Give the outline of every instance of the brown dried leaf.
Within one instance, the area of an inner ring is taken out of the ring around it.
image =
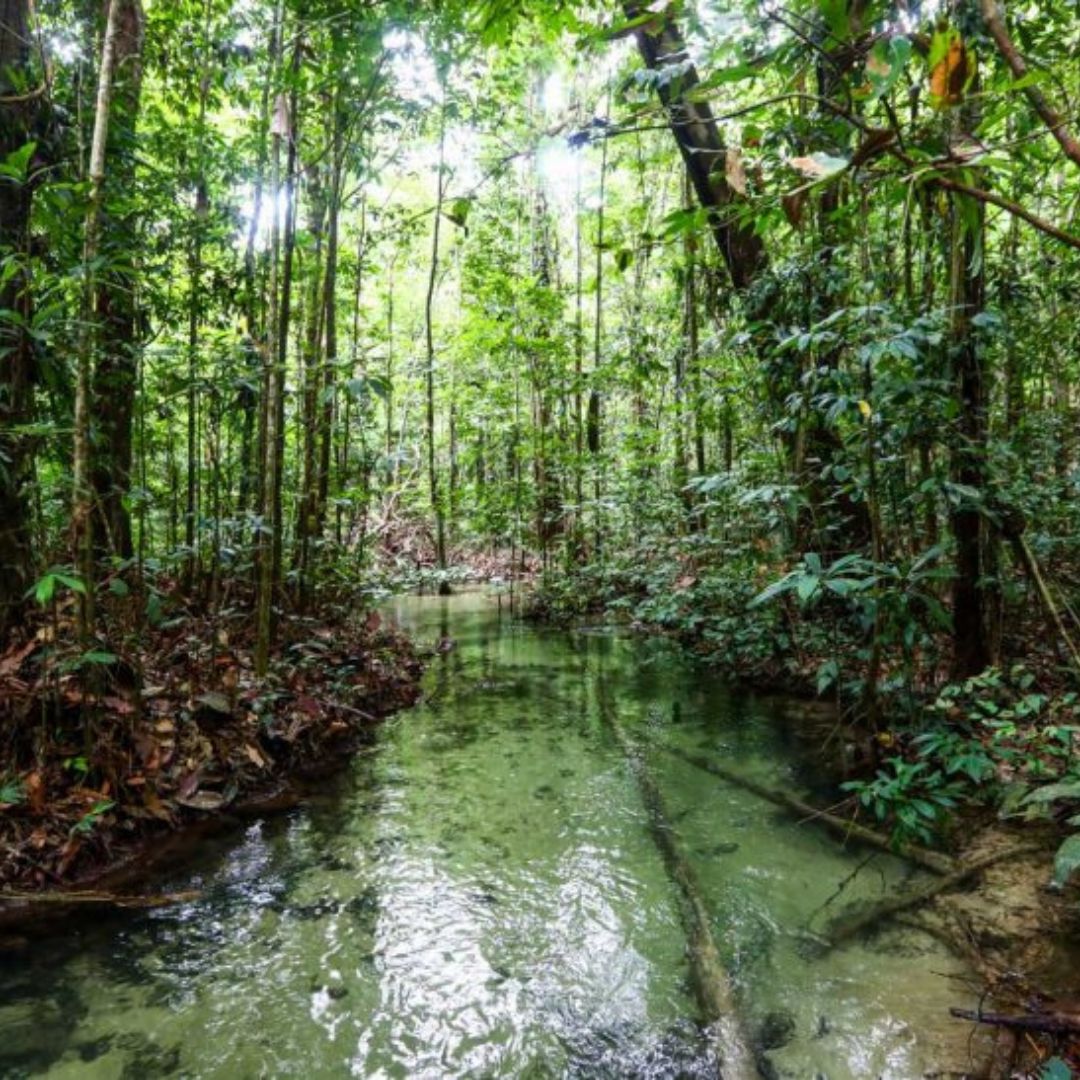
[[[947,50],[931,71],[930,88],[932,100],[939,106],[959,104],[963,100],[965,88],[973,71],[974,62],[961,38],[956,34],[949,42]]]
[[[38,814],[43,812],[45,804],[45,785],[40,772],[34,771],[27,776],[24,782],[24,789],[28,805],[33,813]]]
[[[807,195],[805,191],[801,190],[781,196],[781,205],[787,219],[793,228],[799,228],[802,220],[803,210]]]
[[[11,651],[0,661],[0,677],[5,677],[13,675],[18,671],[22,663],[30,653],[34,651],[38,644],[37,640],[31,640],[22,647]]]

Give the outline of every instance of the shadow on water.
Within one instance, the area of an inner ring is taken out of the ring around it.
[[[265,1075],[427,1077],[714,1077],[718,1066],[700,1026],[679,905],[627,761],[600,716],[601,685],[652,771],[708,904],[713,932],[764,1076],[911,1077],[958,1061],[963,1049],[943,1021],[949,1004],[963,1004],[962,967],[930,940],[903,930],[808,961],[799,941],[845,878],[844,900],[873,899],[898,885],[907,870],[884,855],[852,877],[863,858],[659,749],[662,744],[715,754],[760,779],[805,788],[796,746],[768,703],[734,691],[683,658],[669,643],[595,633],[573,634],[523,627],[484,595],[398,599],[388,612],[421,639],[445,643],[430,664],[426,702],[382,726],[375,752],[359,757],[299,809],[209,839],[171,867],[164,888],[201,890],[198,900],[168,909],[94,916],[16,954],[0,956],[0,1075],[261,1077]]]

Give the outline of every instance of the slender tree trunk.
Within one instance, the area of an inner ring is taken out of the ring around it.
[[[82,323],[77,360],[77,373],[74,416],[74,440],[72,534],[75,566],[84,590],[79,594],[77,626],[81,643],[88,644],[93,631],[95,590],[94,573],[93,507],[94,493],[91,480],[91,405],[94,355],[98,342],[97,282],[96,265],[99,253],[104,194],[106,155],[116,46],[120,23],[120,0],[113,0],[109,5],[102,46],[94,122],[88,171],[90,194],[84,233]]]
[[[675,404],[673,449],[674,453],[673,476],[677,492],[688,512],[692,506],[692,500],[687,489],[688,477],[686,443],[687,421],[687,394],[688,372],[697,370],[699,362],[696,283],[696,238],[689,231],[684,238],[683,293],[684,309],[685,349],[676,349],[674,355],[674,386]],[[684,205],[689,207],[691,200],[690,182],[687,176],[684,186]]]
[[[207,108],[210,85],[210,6],[208,2],[204,9],[201,47],[203,54],[200,76],[196,140],[196,169],[194,180],[195,201],[189,252],[188,338],[187,343],[187,467],[186,482],[184,582],[186,591],[190,592],[194,587],[199,570],[198,529],[200,468],[199,451],[199,337],[203,299],[201,286],[204,234],[209,207],[207,183],[203,163]]]
[[[272,439],[268,433],[268,451],[273,457],[272,467],[266,471],[272,479],[270,490],[272,527],[272,590],[276,594],[282,580],[284,531],[283,495],[285,444],[285,386],[292,305],[292,292],[297,215],[299,202],[297,169],[299,142],[299,75],[304,45],[303,37],[298,29],[291,59],[292,89],[289,96],[286,128],[288,136],[288,148],[285,181],[285,207],[286,215],[276,342],[276,356],[273,374],[276,384],[272,393],[275,411]]]
[[[269,142],[271,91],[276,74],[280,48],[278,40],[284,0],[278,0],[274,9],[274,19],[258,118],[258,157],[256,167],[252,216],[248,225],[244,259],[246,296],[245,309],[252,377],[263,380],[270,370],[262,358],[268,343],[264,281],[260,281],[256,245],[262,213]],[[260,394],[252,390],[242,391],[241,406],[244,410],[241,461],[241,481],[237,511],[243,513],[252,498],[257,509],[263,506],[263,464],[265,460],[265,410],[258,406],[266,400],[268,389],[262,382]],[[256,437],[256,412],[258,429]]]
[[[440,496],[435,447],[435,356],[433,322],[433,310],[439,263],[440,233],[444,193],[445,147],[445,126],[446,112],[444,103],[440,116],[439,150],[436,199],[434,214],[430,267],[425,302],[426,382],[427,449],[429,489],[436,530],[436,560],[439,571],[444,573],[447,568],[446,533],[444,510]],[[448,583],[443,576],[440,580],[439,592],[443,594],[450,592]]]
[[[603,262],[608,151],[606,139],[601,146],[599,205],[597,211],[597,235],[595,257],[595,294],[592,381],[588,403],[587,428],[587,444],[592,460],[594,484],[594,550],[598,557],[602,550],[602,513],[601,500],[602,488],[600,464],[602,409],[598,382],[602,365],[603,321]],[[606,115],[610,115],[611,91],[608,87]]]
[[[22,267],[28,254],[32,183],[29,177],[23,183],[0,182],[0,260],[13,260],[18,269],[0,282],[0,311],[18,312],[21,321],[0,317],[0,466],[0,642],[18,622],[34,570],[29,484],[33,473],[32,440],[16,430],[33,419],[35,367],[32,342],[25,330],[31,312],[27,277]],[[20,86],[11,84],[9,77],[29,71],[29,0],[0,0],[0,161],[34,139],[36,100],[25,100]]]
[[[336,301],[339,254],[339,224],[342,182],[344,169],[344,117],[341,104],[335,95],[333,125],[333,154],[331,184],[328,211],[327,251],[324,290],[325,355],[321,393],[318,478],[315,509],[315,535],[321,538],[326,522],[334,433],[336,378],[338,358],[337,307]]]
[[[307,325],[301,351],[303,396],[300,423],[300,439],[303,454],[301,488],[296,525],[296,542],[295,557],[300,575],[300,607],[305,606],[310,564],[310,550],[316,529],[316,506],[318,486],[317,467],[320,384],[322,380],[321,349],[325,305],[322,278],[323,241],[327,207],[326,192],[317,166],[309,171],[308,193],[309,205],[308,234],[314,241],[306,306]]]
[[[362,462],[364,514],[366,518],[369,495],[369,476],[366,443],[366,432],[369,416],[370,389],[366,385],[361,394],[354,394],[351,385],[345,397],[344,419],[339,450],[338,478],[337,483],[339,493],[343,496],[348,491],[351,477],[351,435],[353,424],[353,407],[355,398],[360,432],[360,441],[363,454]],[[353,285],[351,338],[349,371],[350,381],[356,378],[360,344],[360,321],[367,241],[367,207],[365,194],[361,201],[360,235],[357,242],[355,279]],[[339,547],[348,541],[343,534],[343,504],[339,502],[336,514],[336,534]],[[357,513],[350,514],[350,533]]]
[[[574,526],[574,549],[572,556],[576,562],[584,557],[583,503],[584,457],[585,444],[583,403],[585,338],[584,319],[584,292],[583,285],[584,269],[582,215],[582,165],[580,151],[576,160],[575,217],[575,324],[574,347],[574,487],[575,497]]]
[[[255,672],[261,678],[267,673],[273,634],[273,601],[275,589],[273,549],[273,537],[280,529],[280,503],[275,507],[274,493],[277,489],[276,469],[281,465],[277,454],[279,409],[277,397],[284,386],[277,369],[281,366],[277,334],[280,319],[279,300],[279,271],[281,240],[280,180],[282,139],[289,137],[291,122],[284,94],[278,96],[271,128],[270,203],[273,208],[272,218],[266,364],[262,426],[265,433],[261,515],[262,525],[257,534],[257,567]],[[274,41],[280,43],[283,11],[279,6]]]
[[[954,377],[960,409],[952,459],[953,482],[975,493],[985,492],[985,462],[987,427],[984,362],[971,319],[983,309],[984,276],[981,268],[984,213],[983,204],[973,202],[968,206],[969,226],[961,232],[960,195],[953,208],[953,230],[950,284],[952,307],[950,338]],[[956,547],[956,575],[953,586],[954,664],[957,676],[966,677],[982,671],[992,660],[987,622],[990,585],[984,574],[985,525],[980,507],[967,497],[951,511],[950,522]],[[980,269],[973,269],[977,257]]]

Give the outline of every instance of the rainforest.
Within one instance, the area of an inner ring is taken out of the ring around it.
[[[1020,1078],[1066,1080],[1080,1069],[1080,15],[1054,0],[0,0],[0,1077],[205,1077]]]

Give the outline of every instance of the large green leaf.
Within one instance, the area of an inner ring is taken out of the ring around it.
[[[900,36],[887,39],[881,39],[877,41],[868,56],[865,69],[867,77],[872,87],[871,100],[877,100],[889,92],[902,74],[911,56],[911,44],[908,38]]]
[[[838,43],[842,43],[848,38],[850,31],[850,21],[847,0],[818,0],[818,8],[830,33]]]
[[[1048,785],[1038,788],[1027,796],[1024,800],[1024,804],[1037,803],[1047,803],[1062,800],[1080,800],[1080,781],[1057,783]]]
[[[1065,840],[1059,848],[1055,858],[1054,873],[1053,878],[1054,884],[1060,887],[1065,885],[1075,871],[1080,868],[1080,833],[1072,835]]]

